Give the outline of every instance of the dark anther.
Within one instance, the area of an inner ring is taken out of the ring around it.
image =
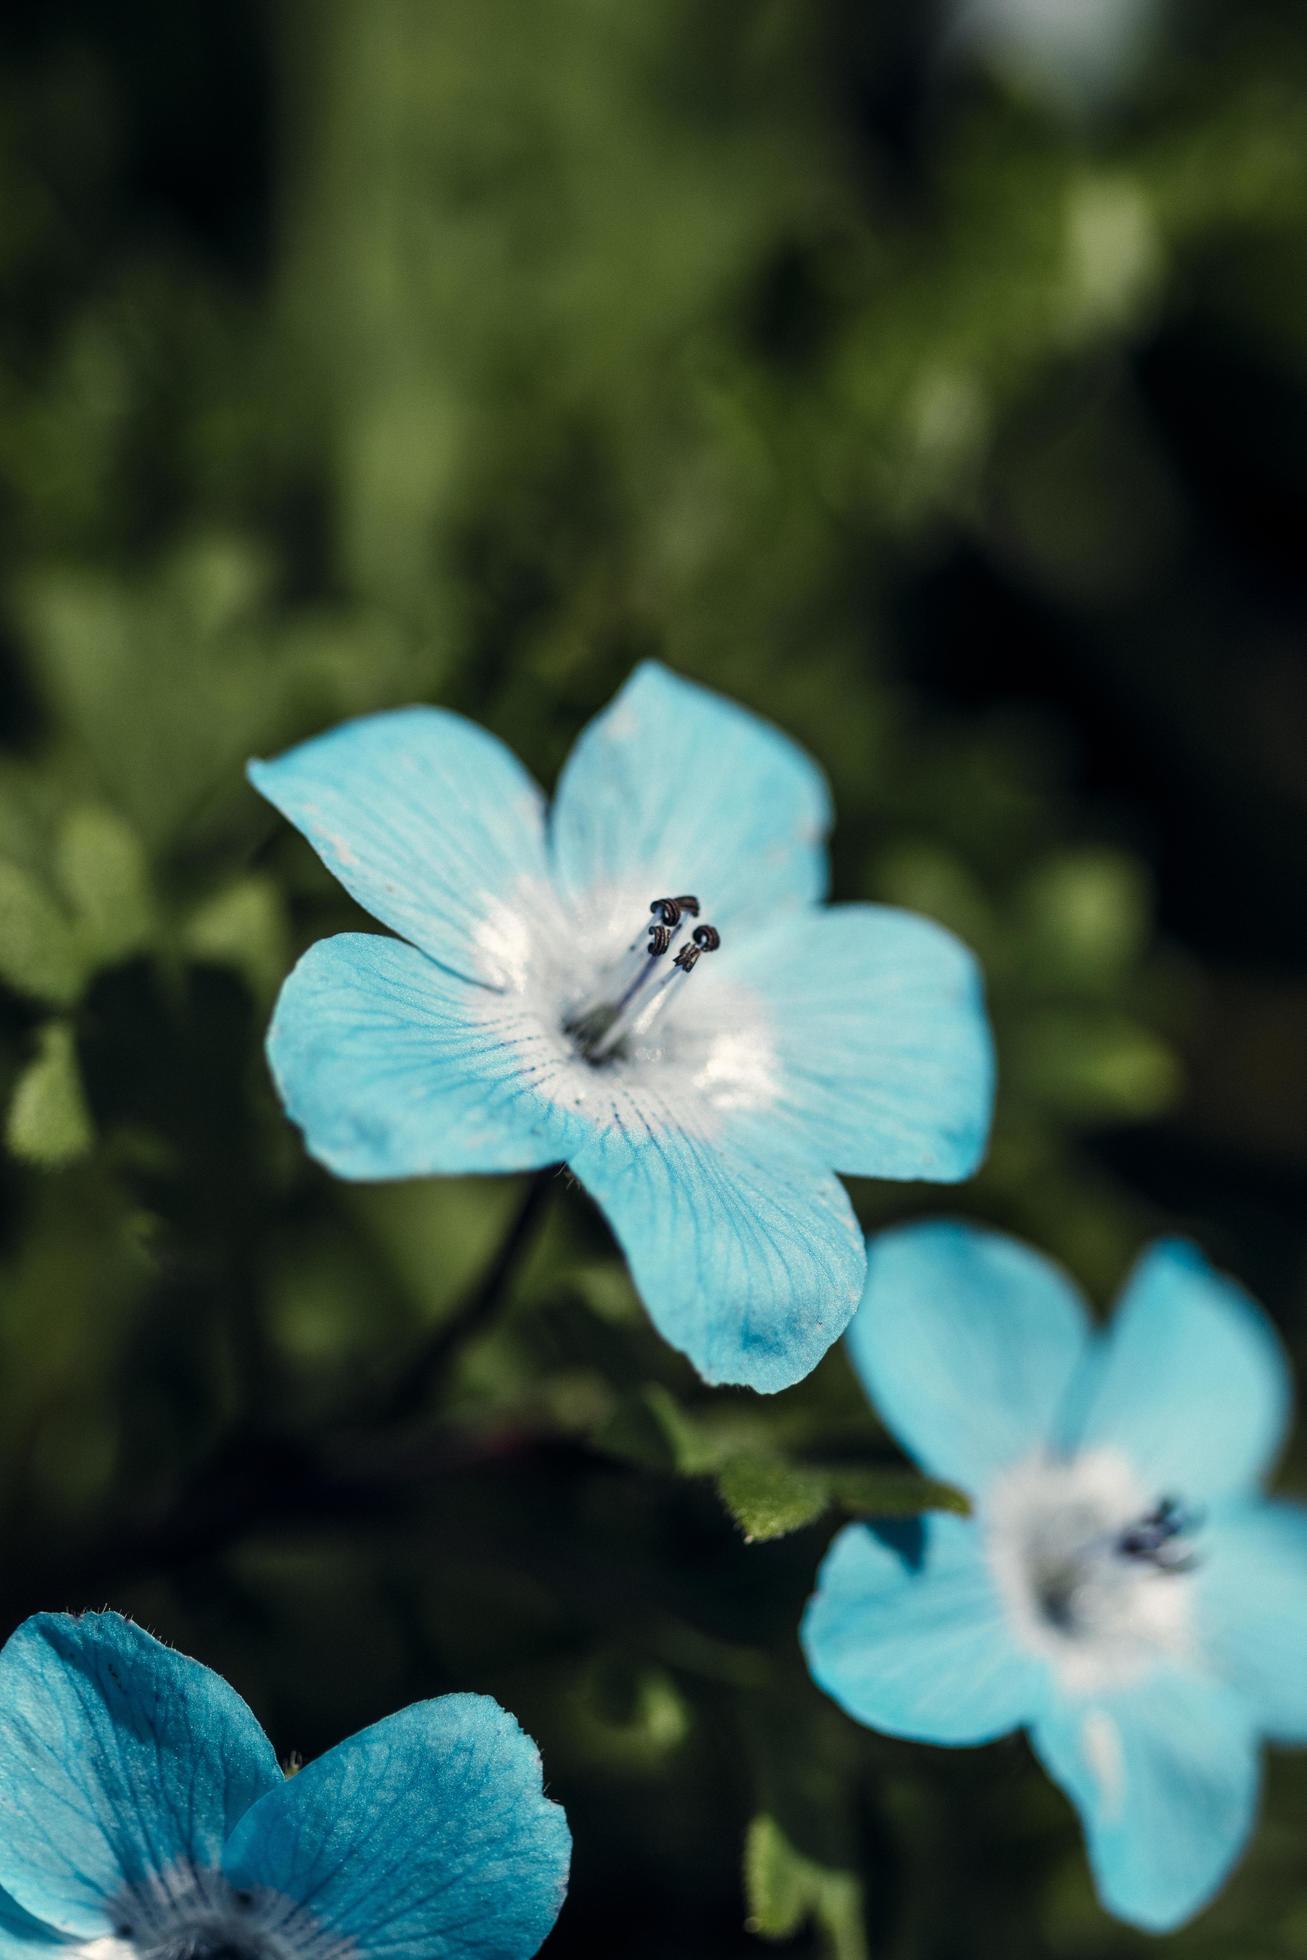
[[[121,1940],[128,1940],[133,1936],[134,1927],[131,1921],[121,1920],[115,1923],[113,1930],[115,1937]]]
[[[669,947],[673,936],[673,928],[666,924],[654,924],[649,927],[649,938],[648,953],[652,958],[665,954]]]
[[[698,918],[700,910],[700,901],[696,895],[681,895],[676,897],[659,898],[650,903],[650,912],[658,917],[663,924],[674,929],[680,924],[683,913]]]
[[[1168,1572],[1190,1571],[1195,1561],[1193,1555],[1174,1541],[1194,1530],[1200,1521],[1199,1514],[1189,1510],[1174,1498],[1163,1497],[1153,1510],[1121,1533],[1116,1545],[1123,1555],[1147,1561]]]
[[[720,945],[720,935],[715,927],[705,924],[695,928],[691,943],[682,946],[676,955],[673,964],[689,974],[703,952],[715,951]]]

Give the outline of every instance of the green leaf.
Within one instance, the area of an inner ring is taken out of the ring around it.
[[[1014,1068],[1020,1082],[1063,1118],[1090,1121],[1119,1118],[1141,1120],[1161,1114],[1174,1103],[1184,1083],[1176,1056],[1156,1035],[1127,1017],[1106,1012],[1052,1010],[1028,1016],[1017,1047]]]
[[[718,1478],[718,1491],[750,1543],[769,1540],[791,1533],[819,1517],[829,1502],[829,1484],[821,1472],[762,1455],[738,1455],[725,1466]]]
[[[673,1677],[663,1667],[634,1665],[623,1655],[611,1654],[598,1657],[578,1683],[570,1700],[578,1739],[587,1752],[612,1766],[620,1766],[628,1772],[654,1771],[687,1740],[692,1724],[691,1709]]]
[[[104,807],[85,807],[72,811],[64,823],[57,850],[57,867],[61,884],[75,912],[86,957],[93,966],[110,964],[140,950],[152,938],[153,907],[146,856],[138,835],[122,818]]]
[[[75,925],[31,873],[8,861],[0,860],[0,978],[17,991],[63,1007],[76,1000],[86,975]]]
[[[172,841],[181,825],[193,822],[209,800],[241,796],[240,760],[259,745],[274,713],[282,672],[261,629],[260,599],[268,578],[266,556],[257,546],[235,539],[200,537],[181,544],[151,572],[122,577],[80,566],[49,565],[26,578],[16,598],[47,705],[62,728],[83,748],[114,805],[128,812],[153,845]]]
[[[183,933],[187,951],[198,960],[230,968],[244,980],[257,1001],[270,1001],[284,978],[289,964],[289,936],[282,897],[273,880],[253,873],[209,897],[191,916]]]
[[[1150,924],[1151,896],[1143,870],[1131,857],[1104,848],[1063,853],[1041,864],[1024,883],[1016,918],[1035,971],[1040,979],[1071,982],[1079,990],[1114,986],[1145,951]]]
[[[811,1920],[821,1934],[820,1949],[830,1960],[867,1960],[863,1889],[858,1875],[868,1863],[859,1790],[866,1760],[855,1729],[829,1704],[794,1693],[791,1678],[772,1678],[766,1689],[742,1704],[744,1741],[751,1763],[755,1793],[752,1819],[746,1835],[743,1866],[749,1930],[767,1939],[789,1939]]]
[[[748,1930],[767,1938],[784,1939],[796,1934],[807,1914],[810,1894],[809,1867],[789,1843],[775,1818],[763,1813],[750,1821],[746,1837],[744,1860],[746,1898],[749,1910]]]
[[[796,1848],[775,1816],[763,1812],[752,1819],[745,1839],[744,1876],[749,1932],[769,1940],[785,1940],[793,1937],[810,1918],[823,1929],[829,1960],[867,1960],[868,1951],[863,1924],[861,1887],[853,1873],[822,1865]]]
[[[777,1538],[813,1522],[833,1503],[859,1515],[886,1518],[913,1516],[936,1509],[968,1514],[968,1499],[954,1488],[905,1470],[791,1463],[773,1455],[741,1453],[731,1458],[718,1477],[718,1492],[751,1543]]]
[[[81,1083],[70,1024],[58,1021],[48,1023],[39,1031],[37,1054],[19,1078],[8,1112],[5,1137],[13,1154],[45,1168],[60,1168],[85,1155],[93,1143],[93,1131]]]
[[[845,1509],[861,1516],[884,1519],[913,1516],[932,1511],[946,1511],[968,1516],[972,1507],[965,1494],[948,1484],[920,1476],[910,1470],[854,1467],[831,1468],[826,1472],[831,1499]]]

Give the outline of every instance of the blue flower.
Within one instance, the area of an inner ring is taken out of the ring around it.
[[[287,1779],[253,1713],[226,1682],[115,1614],[37,1616],[14,1632],[0,1659],[0,1960],[60,1949],[103,1960],[529,1960],[552,1928],[565,1893],[571,1841],[562,1809],[543,1797],[539,1753],[511,1716],[486,1696],[454,1695],[415,1704],[350,1738]]]
[[[852,1359],[888,1426],[925,1469],[972,1494],[974,1517],[932,1516],[911,1533],[851,1525],[834,1540],[803,1622],[803,1643],[815,1680],[859,1722],[897,1735],[945,1745],[979,1744],[1025,1724],[1042,1763],[1080,1811],[1099,1894],[1107,1909],[1148,1930],[1169,1930],[1203,1907],[1225,1881],[1253,1826],[1259,1788],[1258,1736],[1307,1743],[1307,1508],[1266,1498],[1260,1485],[1288,1426],[1288,1370],[1269,1324],[1243,1292],[1183,1243],[1156,1243],[1130,1277],[1110,1331],[1093,1333],[1080,1297],[1060,1270],[1020,1243],[964,1225],[929,1224],[892,1231],[872,1244],[866,1297],[850,1332]]]
[[[830,800],[812,760],[767,723],[654,664],[644,664],[580,737],[563,771],[549,821],[539,789],[497,739],[454,713],[421,706],[360,719],[249,770],[254,785],[302,831],[343,886],[401,939],[349,933],[314,945],[286,981],[269,1034],[269,1057],[281,1097],[317,1159],[355,1180],[525,1170],[564,1160],[605,1211],[657,1327],[708,1379],[777,1391],[807,1374],[853,1315],[865,1275],[865,1247],[838,1173],[952,1181],[973,1173],[984,1151],[992,1100],[992,1049],[974,960],[948,933],[916,915],[870,905],[823,908]]]

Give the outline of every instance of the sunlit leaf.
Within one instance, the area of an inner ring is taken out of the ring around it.
[[[80,1077],[70,1026],[64,1022],[49,1022],[39,1031],[37,1054],[19,1078],[7,1113],[6,1140],[12,1153],[44,1168],[59,1168],[85,1155],[93,1141],[93,1131]]]
[[[822,1473],[772,1457],[740,1455],[727,1464],[718,1478],[718,1491],[750,1542],[773,1539],[795,1531],[819,1517],[829,1502],[830,1486]]]
[[[1160,1114],[1172,1105],[1183,1083],[1177,1057],[1159,1037],[1125,1015],[1053,1009],[1030,1015],[1013,1060],[1021,1085],[1063,1116],[1087,1120],[1116,1117],[1139,1119]]]
[[[1149,927],[1149,891],[1141,865],[1123,853],[1100,849],[1061,854],[1044,862],[1027,879],[1020,894],[1016,923],[1042,981],[1068,979],[1080,989],[1114,983],[1143,952]]]
[[[273,880],[253,873],[207,897],[190,916],[183,935],[186,948],[196,959],[231,968],[244,979],[256,999],[267,1002],[274,996],[289,966],[289,936],[283,900]]]
[[[861,1516],[876,1518],[895,1518],[919,1515],[929,1511],[949,1511],[966,1516],[971,1508],[966,1495],[949,1485],[906,1470],[854,1467],[831,1468],[825,1473],[832,1500],[844,1509]]]
[[[814,1521],[832,1505],[862,1516],[891,1518],[918,1515],[929,1510],[950,1510],[964,1514],[970,1509],[966,1497],[952,1487],[905,1470],[846,1466],[825,1466],[787,1461],[777,1455],[742,1453],[731,1457],[718,1476],[718,1491],[750,1542],[777,1539]]]
[[[828,1960],[867,1960],[868,1949],[863,1924],[861,1888],[854,1873],[824,1866],[795,1848],[776,1818],[764,1812],[752,1818],[746,1835],[744,1873],[749,1932],[770,1940],[790,1940],[810,1918],[821,1926]]]

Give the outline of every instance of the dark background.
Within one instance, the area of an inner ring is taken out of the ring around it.
[[[1002,1056],[999,1122],[988,1168],[964,1193],[858,1186],[867,1224],[961,1208],[1048,1246],[1104,1304],[1150,1234],[1187,1230],[1264,1301],[1304,1367],[1307,1129],[1307,580],[1302,543],[1307,471],[1307,47],[1294,6],[1190,1],[1173,12],[993,0],[971,16],[852,0],[311,2],[48,4],[0,27],[0,1083],[8,1149],[0,1169],[0,1633],[36,1607],[116,1604],[231,1676],[284,1750],[311,1754],[406,1700],[456,1687],[496,1692],[536,1735],[577,1837],[573,1889],[549,1954],[742,1956],[764,1951],[745,1923],[794,1933],[778,1950],[839,1960],[1128,1955],[1151,1946],[1096,1910],[1073,1820],[1017,1740],[976,1753],[915,1750],[854,1730],[805,1680],[793,1630],[833,1518],[750,1545],[714,1487],[724,1463],[892,1460],[839,1355],[779,1401],[705,1392],[649,1331],[596,1214],[560,1181],[540,1240],[496,1317],[467,1329],[460,1315],[521,1197],[513,1180],[346,1188],[311,1166],[273,1102],[259,1047],[277,985],[299,946],[352,919],[348,903],[243,783],[241,763],[352,713],[421,698],[484,718],[549,782],[577,729],[646,652],[736,695],[796,732],[836,786],[835,895],[909,903],[956,926],[985,959]],[[1253,1854],[1176,1952],[1255,1960],[1307,1954],[1303,1764],[1282,1758]],[[395,1390],[443,1327],[450,1334],[428,1392],[394,1418]]]

